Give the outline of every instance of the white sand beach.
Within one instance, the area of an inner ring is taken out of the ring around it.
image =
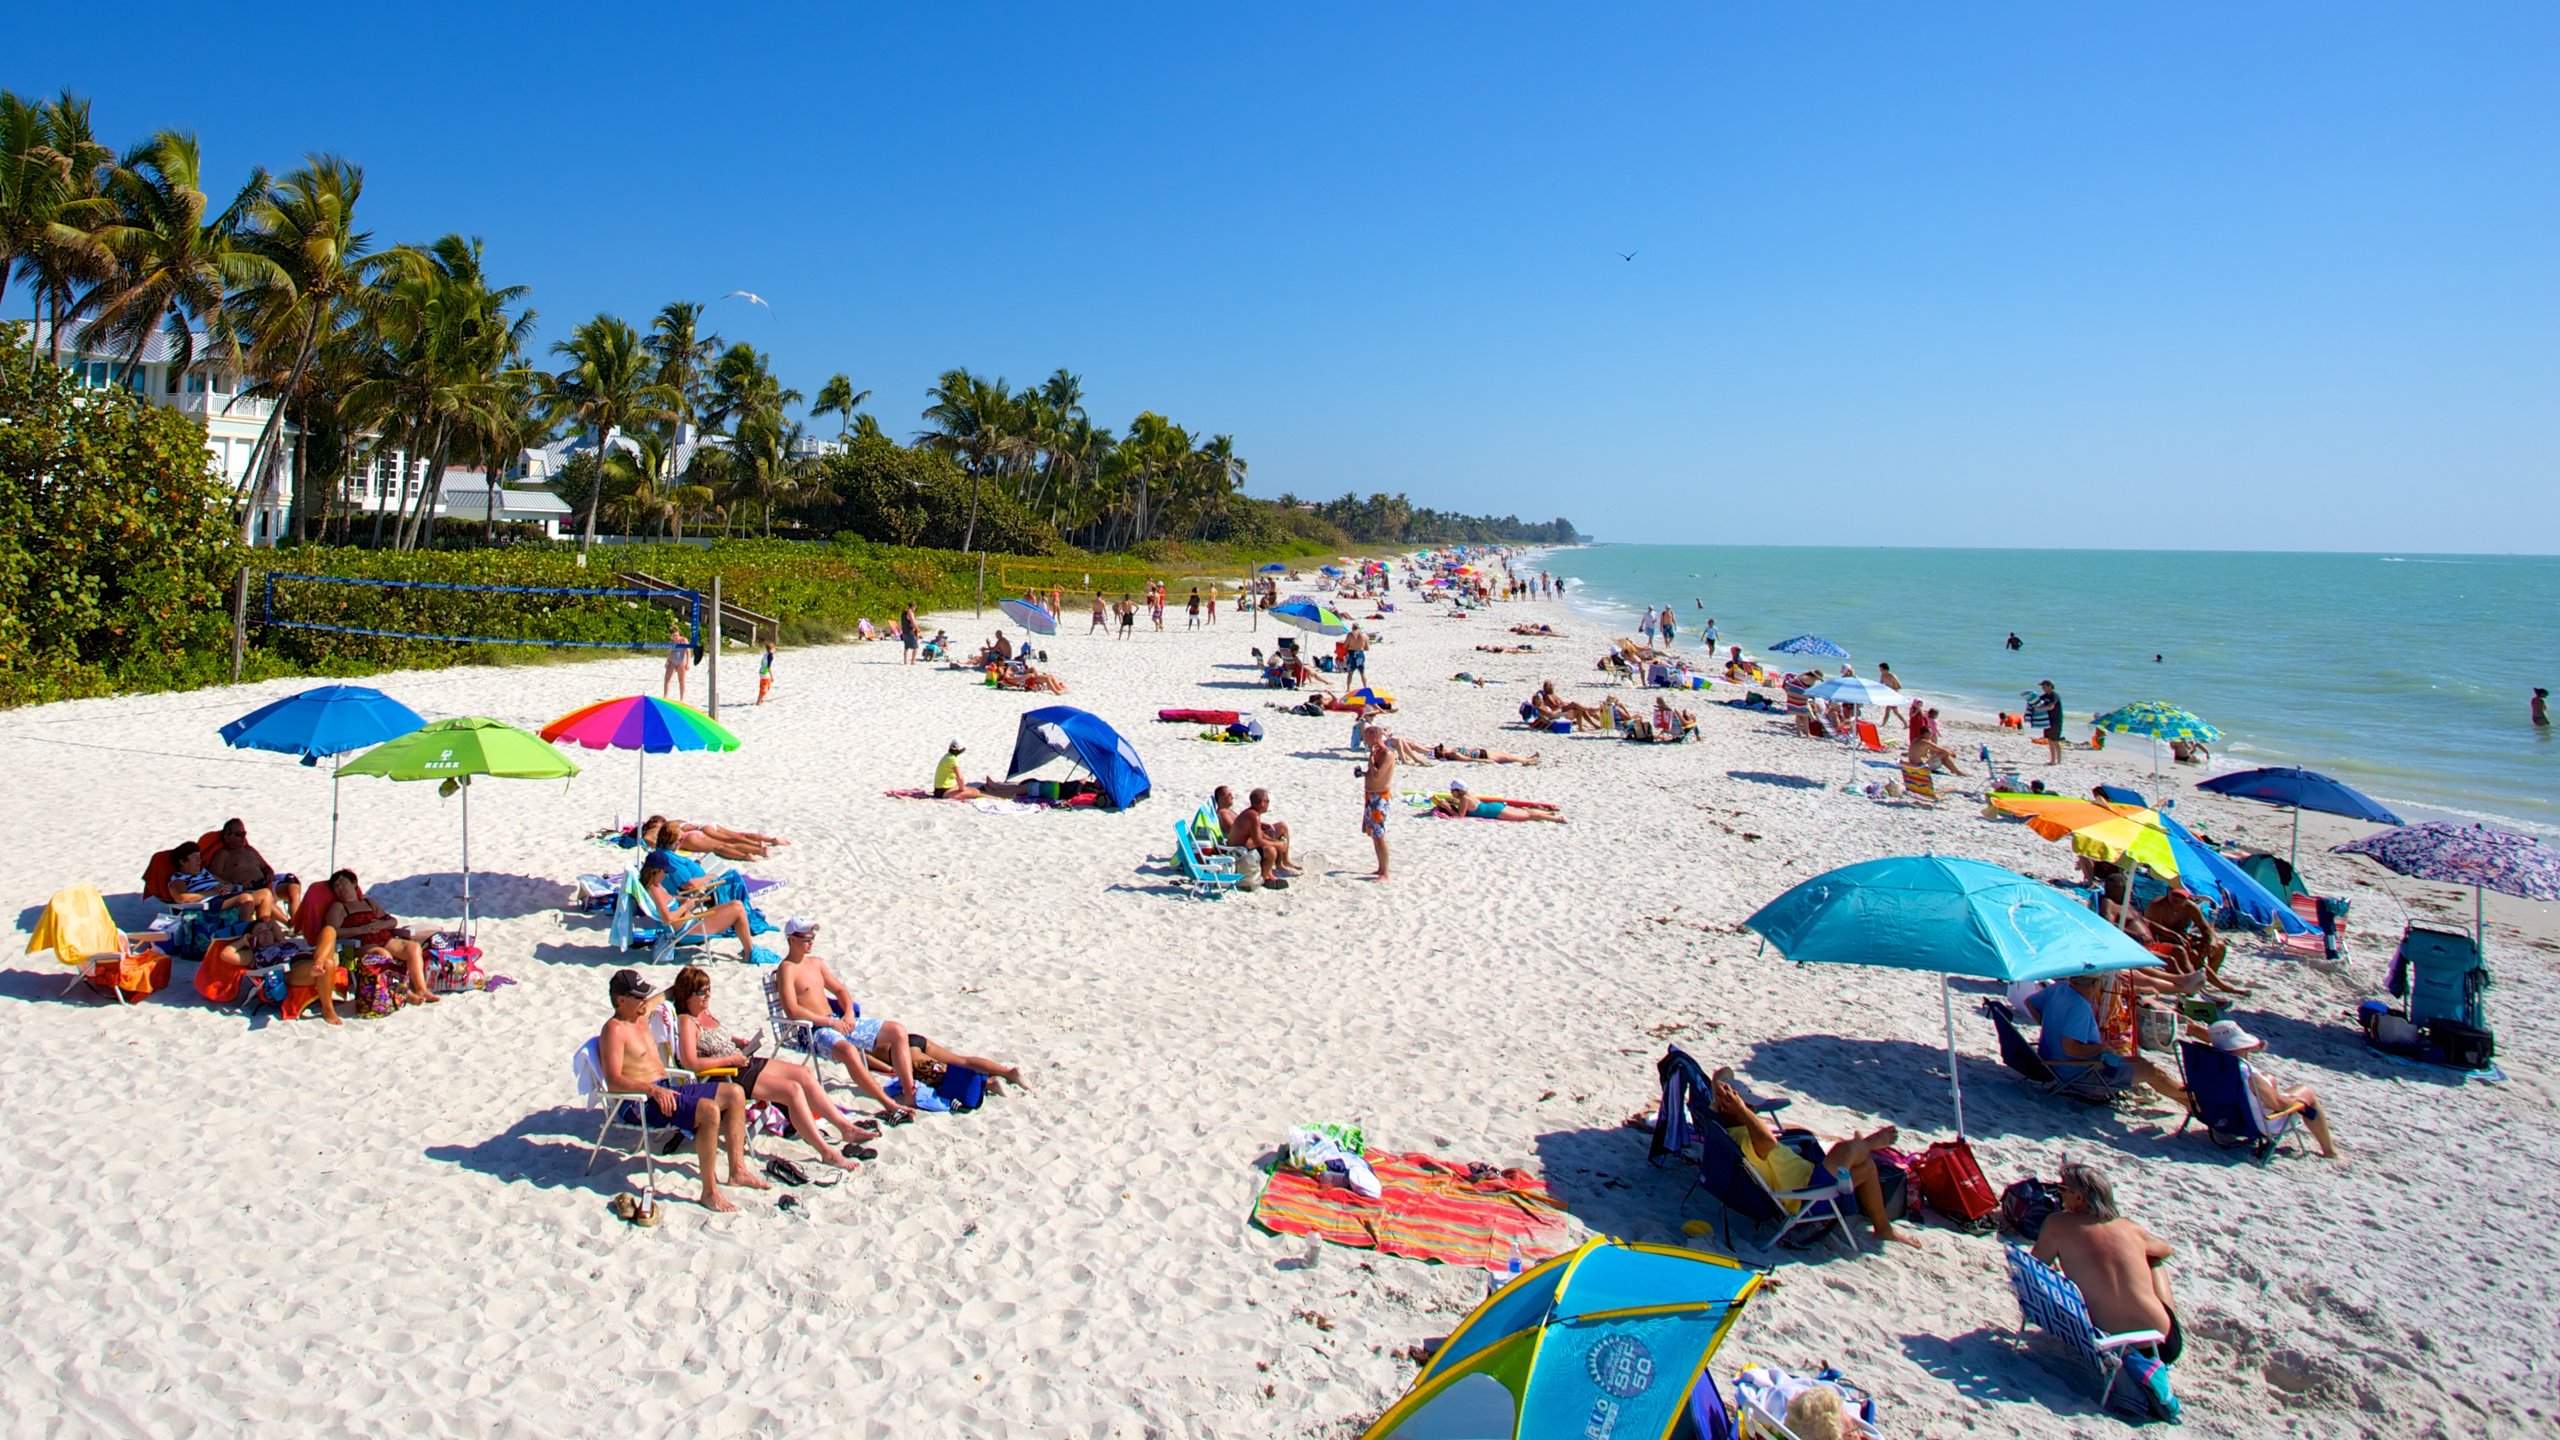
[[[1544,751],[1541,767],[1440,766],[1404,778],[1558,802],[1569,826],[1394,818],[1394,879],[1370,884],[1347,718],[1267,710],[1239,616],[1206,630],[1043,641],[1073,703],[1120,726],[1152,771],[1156,795],[1130,811],[991,815],[882,793],[925,784],[948,739],[966,742],[969,776],[1002,772],[1026,698],[863,644],[783,652],[771,703],[753,706],[752,661],[731,651],[722,717],[744,740],[736,753],[652,758],[649,808],[787,835],[768,911],[820,919],[824,953],[870,1008],[956,1046],[1025,1064],[1031,1089],[887,1133],[878,1159],[835,1188],[742,1195],[734,1216],[676,1203],[647,1231],[607,1210],[639,1162],[583,1170],[598,1118],[572,1092],[568,1059],[608,1014],[604,923],[560,911],[568,880],[625,858],[581,836],[632,813],[632,756],[581,751],[576,781],[475,783],[470,851],[486,967],[517,984],[342,1027],[243,1019],[178,985],[131,1009],[63,989],[66,971],[23,945],[48,894],[89,880],[133,923],[147,855],[238,816],[278,867],[320,874],[328,845],[327,772],[221,746],[216,726],[302,683],[63,704],[0,714],[22,839],[14,876],[19,935],[0,978],[10,1214],[0,1400],[14,1434],[924,1435],[1033,1437],[1356,1436],[1412,1379],[1406,1347],[1445,1334],[1484,1291],[1483,1274],[1269,1235],[1249,1222],[1263,1160],[1297,1121],[1359,1121],[1374,1145],[1541,1172],[1584,1230],[1680,1244],[1687,1173],[1649,1169],[1641,1130],[1666,1040],[1795,1102],[1787,1118],[1833,1135],[1899,1122],[1908,1149],[1951,1134],[1940,1001],[1930,976],[1765,957],[1737,922],[1791,884],[1844,862],[1927,849],[2060,876],[2069,850],[1979,817],[1979,773],[1936,810],[1842,794],[1848,754],[1709,703],[1703,744],[1649,747],[1521,730],[1513,710],[1540,678],[1596,704],[1603,633],[1561,606],[1517,602],[1454,621],[1407,602],[1371,659],[1407,738]],[[2348,1158],[2234,1159],[2164,1105],[2115,1115],[2043,1097],[2002,1069],[1974,988],[1958,991],[1968,1130],[1995,1187],[2075,1156],[2110,1172],[2127,1212],[2178,1247],[2171,1271],[2189,1338],[2177,1378],[2194,1436],[2445,1437],[2552,1434],[2560,1370],[2560,1241],[2550,1223],[2560,1026],[2550,911],[2490,898],[2501,1084],[2463,1083],[2371,1055],[2352,1027],[2409,916],[2469,917],[2471,896],[2312,849],[2360,829],[2311,818],[2303,828],[2311,878],[2355,901],[2344,975],[2234,947],[2244,1018],[2288,1078],[2321,1091]],[[2047,1339],[2021,1336],[1995,1240],[1924,1227],[1921,1248],[1741,1252],[1779,1280],[1740,1320],[1713,1367],[1835,1365],[1876,1395],[1893,1436],[2126,1434]],[[457,918],[458,807],[426,786],[347,780],[340,856],[394,912],[437,925]],[[1311,872],[1287,891],[1188,899],[1169,871],[1170,829],[1219,783],[1269,786]],[[477,713],[524,725],[659,683],[655,657],[379,676],[369,682],[434,718]],[[1957,754],[1985,741],[2065,794],[2150,769],[2139,744],[2044,769],[2016,733],[1957,725]],[[2283,848],[2286,814],[2189,792],[2177,777],[2188,823]],[[1168,706],[1251,709],[1270,733],[1256,746],[1214,745],[1152,716]],[[717,961],[711,1007],[739,1030],[762,1026],[754,970]],[[1518,620],[1564,629],[1535,656],[1477,654]],[[993,613],[929,618],[968,642],[997,628]]]

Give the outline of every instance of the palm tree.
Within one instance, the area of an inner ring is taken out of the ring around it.
[[[867,412],[854,415],[849,438],[856,439],[876,438],[887,439],[886,435],[876,418]]]
[[[513,367],[502,374],[490,404],[480,412],[472,443],[487,478],[483,540],[494,540],[500,491],[508,472],[516,465],[525,451],[544,443],[555,429],[550,419],[542,413],[540,381],[533,371]]]
[[[424,249],[404,246],[383,256],[368,313],[376,343],[372,372],[349,399],[350,408],[396,434],[412,455],[426,457],[429,472],[403,515],[395,543],[403,550],[433,539],[442,483],[455,444],[468,449],[504,420],[511,373],[536,317],[508,313],[527,293],[523,287],[490,288],[486,278],[482,241],[450,234]]]
[[[990,382],[963,368],[946,371],[927,392],[931,404],[921,415],[931,428],[919,435],[919,444],[957,459],[970,479],[970,514],[964,534],[964,553],[973,549],[982,482],[1003,460],[1019,448],[1018,434],[1009,425],[1014,407],[1008,387],[1001,377]]]
[[[602,496],[603,464],[616,429],[668,419],[679,399],[668,386],[652,379],[650,359],[633,328],[617,317],[602,313],[578,326],[569,339],[553,345],[554,353],[567,357],[571,363],[550,378],[545,394],[552,415],[586,425],[595,434],[598,463],[586,515],[580,553],[592,548]]]
[[[241,520],[241,543],[253,542],[256,517],[276,487],[283,416],[299,400],[305,375],[324,334],[358,308],[372,267],[364,258],[372,236],[353,227],[353,210],[364,188],[362,168],[330,155],[311,155],[303,167],[271,186],[252,205],[238,245],[245,277],[230,301],[233,326],[250,340],[250,365],[264,375],[284,377],[273,391],[274,406],[252,450],[248,501]]]
[[[802,426],[761,419],[740,426],[735,439],[735,452],[753,488],[765,538],[771,537],[773,516],[778,505],[796,497],[801,487],[805,466],[795,457],[802,437]]]
[[[113,259],[93,235],[110,211],[100,192],[101,176],[113,159],[112,151],[95,139],[90,123],[90,104],[66,90],[51,102],[19,103],[21,114],[6,118],[0,140],[10,150],[15,171],[0,219],[5,255],[31,283],[31,313],[47,321],[47,355],[59,365],[64,314],[77,284],[104,279],[113,269]]]
[[[672,390],[676,396],[673,420],[680,428],[694,425],[703,397],[705,376],[718,349],[720,337],[701,333],[700,323],[704,306],[698,302],[676,301],[663,306],[651,323],[651,333],[643,343],[657,363],[656,381]],[[672,439],[677,446],[692,438],[680,431]]]
[[[855,392],[847,375],[839,373],[834,375],[822,386],[810,408],[810,414],[813,419],[832,413],[842,417],[839,440],[849,440],[857,408],[873,394],[870,388]]]
[[[194,135],[164,130],[133,150],[106,177],[105,192],[117,214],[95,234],[117,266],[73,307],[72,318],[86,318],[88,333],[127,349],[120,380],[130,383],[153,333],[167,325],[172,341],[171,389],[195,363],[194,325],[214,326],[217,343],[221,308],[228,286],[253,277],[256,267],[237,252],[240,221],[268,185],[268,174],[260,168],[220,213],[207,219],[209,200],[201,186],[201,152]]]
[[[783,388],[771,370],[770,357],[742,341],[722,352],[712,369],[710,402],[704,416],[710,429],[734,431],[755,421],[780,424],[784,410],[802,399],[799,391]]]

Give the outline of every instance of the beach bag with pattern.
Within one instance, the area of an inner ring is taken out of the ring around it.
[[[401,1007],[405,977],[399,965],[368,958],[358,964],[355,970],[354,1002],[357,1015],[364,1018],[377,1018],[390,1015]]]
[[[2061,1206],[2059,1186],[2029,1176],[2014,1182],[2002,1192],[1999,1208],[1999,1226],[2003,1231],[2030,1243],[2039,1237],[2043,1222]]]
[[[2000,1207],[1966,1140],[1960,1138],[1934,1143],[1912,1158],[1911,1176],[1924,1208],[1964,1229],[1987,1232]]]

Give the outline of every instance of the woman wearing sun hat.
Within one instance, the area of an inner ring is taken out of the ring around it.
[[[2243,1079],[2260,1114],[2262,1126],[2268,1126],[2296,1113],[2317,1144],[2324,1158],[2340,1157],[2316,1093],[2310,1087],[2285,1088],[2251,1062],[2251,1057],[2265,1049],[2265,1042],[2231,1019],[2214,1022],[2206,1032],[2213,1048],[2239,1061]]]

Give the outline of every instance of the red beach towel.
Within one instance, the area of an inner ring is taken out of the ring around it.
[[[1532,1262],[1569,1251],[1574,1242],[1562,1204],[1549,1193],[1543,1181],[1519,1170],[1479,1171],[1481,1178],[1469,1179],[1470,1169],[1423,1154],[1395,1154],[1372,1150],[1364,1154],[1381,1183],[1383,1197],[1372,1201],[1350,1190],[1325,1187],[1313,1176],[1283,1167],[1275,1168],[1255,1207],[1253,1221],[1275,1234],[1311,1235],[1336,1244],[1438,1263],[1485,1265],[1507,1262],[1512,1241],[1517,1240],[1525,1262]]]

